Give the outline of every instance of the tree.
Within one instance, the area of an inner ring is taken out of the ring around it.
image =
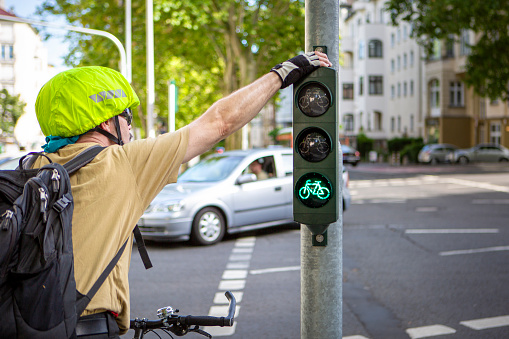
[[[504,100],[509,100],[508,84],[509,80],[509,32],[508,28],[509,16],[509,2],[505,0],[475,1],[453,0],[390,0],[385,8],[390,12],[393,25],[398,25],[402,20],[412,24],[412,37],[416,37],[419,43],[425,47],[429,54],[432,50],[435,39],[447,41],[451,35],[456,35],[456,41],[466,29],[475,32],[476,40],[470,47],[471,51],[467,58],[464,81],[469,86],[473,87],[474,91],[480,95],[493,99],[500,98]]]
[[[271,68],[277,62],[284,61],[302,50],[304,46],[304,0],[192,0],[154,0],[154,27],[156,90],[156,113],[160,116],[166,116],[167,98],[167,81],[174,78],[179,88],[179,103],[178,126],[184,118],[186,123],[200,115],[216,100],[251,82]],[[122,40],[124,36],[124,2],[120,0],[107,0],[103,1],[85,0],[71,2],[64,0],[46,0],[38,12],[65,15],[69,23],[108,31]],[[73,66],[94,64],[117,68],[118,55],[112,43],[103,39],[85,37],[70,33],[69,38],[75,43],[66,63]],[[133,85],[144,104],[145,90],[145,1],[134,0],[132,5],[133,29]],[[227,148],[239,148],[240,140],[238,134],[228,143]],[[143,122],[143,108],[138,113],[139,124]]]
[[[14,96],[10,95],[6,89],[2,89],[0,92],[0,136],[13,136],[14,128],[19,118],[24,112],[24,108],[27,104],[20,100],[20,95]]]

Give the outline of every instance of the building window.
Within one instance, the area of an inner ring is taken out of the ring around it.
[[[359,43],[359,59],[364,59],[365,57],[365,44],[363,40],[360,40]]]
[[[385,12],[384,8],[381,8],[380,11],[380,23],[384,23],[385,21],[384,16],[385,18]]]
[[[408,54],[404,53],[403,58],[403,66],[406,70],[407,66],[407,55]]]
[[[414,130],[414,116],[412,115],[410,115],[410,131],[413,132]]]
[[[369,76],[369,94],[372,95],[383,95],[383,76]]]
[[[2,44],[1,47],[1,59],[4,60],[10,60],[14,59],[13,50],[13,45],[6,44]]]
[[[430,88],[430,107],[433,108],[439,108],[440,106],[440,93],[439,80],[435,79],[431,81]]]
[[[379,131],[383,130],[382,129],[382,113],[380,112],[375,111],[374,114],[374,130]]]
[[[397,86],[397,91],[398,99],[401,95],[401,83],[398,83]]]
[[[397,30],[397,43],[399,43],[401,39],[401,30],[399,27]]]
[[[344,117],[344,121],[345,131],[354,131],[354,118],[353,114],[346,114]]]
[[[344,83],[343,86],[343,99],[348,100],[352,100],[354,97],[354,88],[353,83]]]
[[[401,130],[401,118],[399,115],[397,118],[397,131],[400,132]]]
[[[433,41],[433,45],[431,55],[429,55],[429,59],[432,60],[440,60],[441,56],[441,41],[437,39],[434,39]]]
[[[393,117],[391,117],[391,132],[394,132],[395,130],[395,118]]]
[[[414,94],[414,82],[412,79],[410,82],[410,96],[413,96]]]
[[[410,66],[413,67],[414,63],[414,52],[412,51],[410,51]]]
[[[501,124],[498,122],[494,123],[491,123],[490,128],[490,142],[496,144],[500,144],[501,140]]]
[[[368,47],[369,51],[368,52],[369,58],[382,58],[383,56],[382,46],[383,46],[381,41],[379,40],[370,40]]]
[[[463,107],[464,105],[464,87],[462,82],[458,81],[453,81],[451,82],[450,83],[450,106],[453,107]]]
[[[395,97],[395,87],[393,84],[391,87],[391,98],[394,99]]]
[[[394,73],[395,71],[395,60],[393,59],[391,59],[391,72]]]
[[[461,31],[460,40],[460,55],[469,55],[471,50],[470,49],[470,32],[467,30],[463,30]]]
[[[364,77],[362,76],[360,77],[359,78],[359,95],[362,96],[363,94],[363,81]]]
[[[397,70],[400,71],[401,67],[401,58],[398,54],[397,59]]]
[[[391,47],[394,47],[395,45],[395,35],[393,32],[391,35]]]
[[[403,40],[406,41],[408,37],[407,26],[405,26],[407,25],[403,26]]]
[[[407,84],[406,80],[403,84],[403,94],[406,98],[407,94]]]
[[[446,41],[445,49],[446,49],[445,53],[445,57],[448,58],[453,58],[454,56],[454,36],[450,35],[449,35]]]

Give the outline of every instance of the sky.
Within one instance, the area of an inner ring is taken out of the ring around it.
[[[44,43],[48,51],[48,62],[55,67],[57,72],[70,68],[64,65],[64,56],[68,53],[69,47],[68,43],[63,40],[67,31],[54,29],[44,28],[44,30],[55,36],[44,42]],[[43,0],[3,0],[5,5],[6,10],[13,11],[15,15],[21,18],[42,21],[41,18],[35,15],[36,8],[43,3]],[[62,26],[66,24],[65,20],[57,18],[51,21],[54,23],[62,23]],[[42,29],[41,25],[36,28]]]

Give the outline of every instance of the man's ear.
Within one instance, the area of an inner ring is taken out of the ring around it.
[[[99,127],[102,129],[111,133],[111,130],[112,132],[114,126],[113,123],[112,118],[111,118],[106,121],[100,124]]]

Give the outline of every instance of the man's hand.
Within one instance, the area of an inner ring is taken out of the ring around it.
[[[282,81],[281,89],[287,87],[296,82],[303,77],[311,73],[321,66],[328,67],[332,66],[326,54],[319,52],[311,52],[291,58],[287,61],[277,65],[270,70],[278,74]]]

